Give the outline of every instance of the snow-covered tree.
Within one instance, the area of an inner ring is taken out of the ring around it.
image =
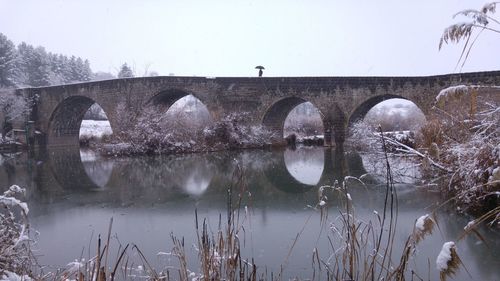
[[[84,116],[84,119],[87,120],[107,120],[107,117],[103,109],[96,103],[94,103],[88,110]]]
[[[14,86],[15,84],[16,64],[16,60],[17,56],[15,46],[12,41],[11,41],[4,35],[0,32],[0,87],[5,87]]]
[[[50,85],[50,65],[47,53],[43,47],[34,47],[30,45],[23,42],[18,46],[19,60],[18,68],[20,72],[20,84],[24,85],[35,86],[46,86]]]
[[[7,89],[5,88],[0,90],[0,132],[2,136],[2,140],[5,140],[6,135],[12,128],[12,122],[17,119],[18,120],[23,120],[29,114],[30,110],[30,105],[31,101],[25,97],[19,94],[16,94],[13,89]]]
[[[75,56],[68,57],[64,55],[48,52],[41,46],[35,47],[24,42],[18,45],[17,50],[13,43],[4,35],[0,33],[0,87],[23,86],[43,86],[63,84],[86,81],[92,80],[93,76],[89,61]]]
[[[99,71],[95,73],[93,73],[91,80],[97,81],[102,80],[114,79],[116,78],[112,73]]]
[[[81,75],[82,80],[80,81],[89,81],[92,79],[93,75],[90,65],[90,63],[88,59],[85,59],[83,62],[82,70]]]
[[[153,77],[158,76],[159,76],[159,73],[156,71],[149,71],[147,76]]]
[[[134,74],[132,70],[127,64],[128,63],[124,63],[121,67],[119,72],[117,76],[119,77],[117,78],[125,78],[134,77]]]
[[[66,73],[67,81],[68,82],[77,82],[90,81],[92,76],[92,72],[90,68],[90,64],[88,60],[83,61],[83,59],[79,57],[71,56],[71,57],[68,62],[68,70],[70,70]]]

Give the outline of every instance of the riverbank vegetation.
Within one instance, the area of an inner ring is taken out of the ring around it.
[[[500,204],[500,131],[500,106],[498,98],[499,89],[495,87],[463,86],[445,88],[436,98],[436,103],[432,113],[423,127],[413,135],[408,133],[395,133],[390,134],[377,132],[373,125],[366,122],[361,122],[353,126],[350,133],[349,144],[360,150],[371,153],[376,153],[381,146],[380,135],[385,134],[389,152],[393,154],[414,157],[416,165],[421,171],[429,186],[437,186],[444,198],[451,200],[458,211],[480,216],[493,210]]]
[[[447,167],[451,172],[447,178],[447,183],[441,185],[442,192],[453,198],[459,210],[477,215],[483,214],[500,205],[500,103],[497,97],[500,92],[495,88],[488,88],[476,86],[459,86],[443,90],[436,98],[436,113],[439,123],[435,121],[430,123],[422,130],[423,146],[428,147],[429,156]]]

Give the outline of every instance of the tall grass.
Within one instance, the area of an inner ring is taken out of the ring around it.
[[[331,223],[330,228],[332,235],[330,241],[330,256],[325,260],[320,260],[326,271],[328,280],[400,280],[404,279],[407,263],[412,252],[410,248],[401,254],[401,262],[395,265],[392,260],[398,213],[397,196],[387,155],[385,152],[386,172],[386,181],[383,210],[380,214],[376,212],[377,222],[364,222],[358,218],[345,182],[341,186],[337,184],[322,189],[341,193],[345,201],[336,220],[339,224]],[[385,139],[382,134],[382,142],[384,151],[386,151]],[[320,204],[320,208],[327,208],[328,204]]]

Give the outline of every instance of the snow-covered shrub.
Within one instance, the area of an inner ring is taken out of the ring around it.
[[[31,253],[29,245],[29,226],[27,216],[29,210],[27,204],[19,200],[14,196],[24,193],[25,190],[16,185],[13,185],[0,196],[0,280],[11,278],[19,276],[31,275]],[[22,280],[30,280],[29,277]]]
[[[497,206],[500,202],[498,194],[500,190],[500,184],[495,178],[495,172],[500,165],[500,101],[498,97],[500,89],[475,86],[456,86],[444,90],[436,97],[436,106],[438,122],[432,126],[440,125],[432,130],[439,133],[437,146],[439,150],[439,160],[453,172],[448,185],[443,187],[444,191],[456,197],[458,205],[466,211],[481,214]]]
[[[178,111],[175,116],[170,116],[155,108],[150,108],[135,120],[135,124],[131,125],[131,129],[115,134],[111,137],[112,144],[106,144],[102,146],[105,153],[112,154],[149,154],[172,153],[203,151],[212,151],[226,149],[262,147],[271,145],[274,135],[271,131],[262,126],[249,125],[244,122],[248,118],[243,114],[234,114],[227,116],[220,121],[214,123],[191,119],[184,111]]]
[[[347,144],[355,148],[365,152],[372,152],[380,150],[381,146],[380,138],[377,134],[375,130],[371,125],[363,121],[361,121],[354,124],[350,127],[348,132],[349,136],[347,139]]]
[[[348,144],[359,150],[366,152],[375,152],[380,151],[382,145],[380,133],[368,122],[360,121],[351,126],[349,133]],[[415,144],[415,134],[411,131],[393,131],[389,132],[383,132],[384,137],[388,139],[387,149],[396,153],[401,145],[407,146],[410,148],[414,148]]]
[[[444,138],[443,129],[440,121],[436,119],[428,120],[425,125],[421,128],[417,135],[417,141],[418,146],[426,148],[430,148],[434,144],[440,145],[444,142]]]
[[[399,183],[403,182],[408,183],[413,182],[421,176],[420,170],[416,168],[418,164],[417,158],[425,158],[426,156],[414,149],[415,138],[413,133],[409,131],[403,131],[399,132],[384,132],[383,135],[385,144],[385,148],[389,155],[389,159],[391,163],[394,180]],[[364,165],[371,175],[382,180],[386,172],[385,157],[383,147],[381,132],[376,132],[374,128],[366,122],[361,121],[350,127],[349,136],[346,143],[357,151],[365,154],[363,159]]]
[[[136,114],[132,113],[126,114],[119,109],[125,106],[118,105],[118,120],[120,120],[117,130],[114,130],[113,135],[103,140],[108,143],[100,147],[107,153],[116,154],[135,154],[154,153],[181,152],[193,150],[201,140],[202,132],[200,124],[192,120],[182,111],[174,112],[175,116],[171,116],[172,113],[164,111],[160,106],[145,108],[141,114]]]
[[[273,140],[279,137],[262,125],[255,126],[244,123],[247,118],[246,114],[230,114],[218,122],[206,128],[203,132],[205,142],[207,146],[222,149],[249,148],[263,147],[271,145]]]

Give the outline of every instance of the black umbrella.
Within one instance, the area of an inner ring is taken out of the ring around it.
[[[265,69],[263,66],[259,65],[260,66],[256,66],[255,69],[261,69],[259,70]]]

